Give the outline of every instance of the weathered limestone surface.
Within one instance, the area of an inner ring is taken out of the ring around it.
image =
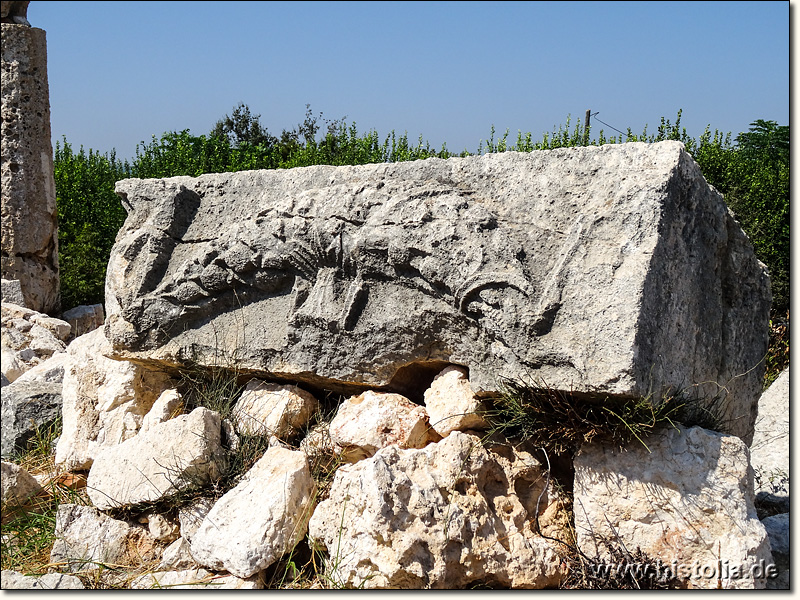
[[[10,570],[2,570],[2,589],[7,590],[19,590],[23,589],[40,590],[69,589],[85,589],[80,580],[75,576],[56,573],[49,573],[38,577],[28,576],[18,572]]]
[[[480,394],[496,391],[498,377],[538,376],[555,389],[633,396],[702,384],[692,390],[708,396],[728,387],[730,433],[751,436],[766,347],[770,295],[767,273],[719,194],[705,182],[698,167],[678,141],[648,145],[640,143],[359,166],[318,167],[117,182],[116,190],[129,214],[110,257],[106,290],[107,334],[118,357],[158,363],[227,363],[280,378],[351,392],[371,386],[402,393],[417,368],[438,371],[449,363],[468,367],[471,386]]]
[[[143,420],[163,391],[174,387],[174,383],[167,374],[127,362],[105,358],[110,348],[101,328],[75,339],[68,347],[69,362],[65,367],[63,386],[63,431],[56,448],[56,463],[68,470],[89,469],[96,454],[104,448],[121,443],[135,436],[140,430]]]
[[[131,589],[202,589],[215,590],[219,589],[226,590],[256,590],[264,588],[264,582],[258,575],[247,579],[241,579],[229,574],[216,574],[201,568],[191,568],[177,571],[160,571],[142,575],[131,582]]]
[[[759,498],[772,504],[785,503],[788,511],[790,471],[789,467],[790,459],[789,435],[790,431],[790,404],[789,367],[784,371],[762,395],[758,403],[758,413],[753,440],[750,446],[751,462],[756,475],[756,493]]]
[[[98,569],[102,564],[113,565],[135,565],[158,558],[160,554],[160,548],[145,529],[127,522],[111,518],[93,507],[70,504],[61,504],[56,514],[55,534],[56,540],[51,552],[51,562],[56,563],[64,562],[66,570],[79,571]]]
[[[381,448],[394,444],[402,448],[421,448],[440,437],[430,426],[425,408],[416,404],[399,394],[366,391],[362,394],[348,398],[339,407],[328,429],[331,440],[344,459],[350,462],[355,462],[371,456]]]
[[[277,447],[268,449],[237,486],[220,498],[204,519],[192,537],[191,554],[201,565],[217,570],[225,570],[241,578],[248,578],[265,569],[284,554],[292,549],[305,534],[314,490],[314,482],[304,453]]]
[[[773,556],[775,563],[779,570],[778,577],[767,581],[767,589],[790,589],[790,517],[789,512],[765,518],[762,522],[768,534]]]
[[[0,346],[2,350],[2,372],[11,383],[27,371],[40,364],[56,354],[64,351],[70,332],[69,323],[19,305],[3,302],[0,311]]]
[[[24,25],[2,22],[2,88],[0,174],[2,185],[2,204],[0,221],[2,225],[2,278],[19,281],[26,306],[39,312],[54,314],[60,310],[56,201],[51,133],[46,38],[45,30]]]
[[[62,403],[61,384],[57,383],[15,381],[2,389],[0,428],[2,435],[0,454],[5,457],[26,450],[29,442],[36,433],[37,429],[43,430],[55,424],[62,412]]]
[[[313,395],[296,386],[282,385],[264,382],[254,378],[249,382],[233,410],[233,421],[237,432],[249,435],[258,435],[275,436],[282,439],[288,439],[307,423],[313,414],[319,407],[319,403]]]
[[[42,487],[30,473],[19,465],[10,462],[2,461],[0,464],[0,474],[2,493],[2,501],[3,505],[19,505],[24,504],[27,499],[41,491]]]
[[[70,338],[73,339],[102,326],[105,319],[102,303],[93,305],[80,305],[64,312],[61,317],[62,319],[70,324],[72,328]]]
[[[182,415],[155,426],[120,444],[108,447],[99,452],[93,462],[87,482],[87,490],[93,505],[101,509],[106,509],[146,502],[154,502],[170,496],[192,485],[206,485],[220,478],[226,467],[225,452],[221,445],[220,434],[220,419],[218,413],[199,406],[188,415]]]
[[[338,469],[328,498],[318,505],[309,524],[309,537],[326,547],[330,556],[325,575],[338,584],[349,587],[417,589],[464,588],[479,582],[519,588],[539,588],[557,585],[560,576],[557,546],[534,533],[532,520],[538,507],[540,524],[547,535],[564,539],[559,500],[551,488],[542,493],[545,483],[542,467],[530,454],[506,447],[499,453],[487,451],[477,436],[455,431],[441,441],[420,449],[399,449],[396,445],[381,449],[372,457]]]
[[[434,378],[430,388],[424,392],[424,400],[431,426],[438,434],[444,437],[453,431],[482,430],[487,429],[488,425],[484,419],[479,413],[482,408],[482,403],[471,388],[465,368],[453,366],[448,366]]]
[[[753,495],[753,471],[749,464],[747,447],[739,438],[694,427],[686,429],[680,426],[646,438],[648,449],[637,441],[622,449],[594,444],[584,445],[575,458],[574,512],[578,546],[587,555],[608,556],[603,540],[624,545],[630,552],[637,547],[666,564],[692,565],[696,560],[701,565],[715,568],[719,560],[743,570],[742,577],[722,577],[722,588],[764,588],[766,580],[750,577],[749,567],[763,560],[766,565],[773,562],[766,532],[756,514]],[[694,577],[691,582],[695,588],[717,588],[717,578]]]

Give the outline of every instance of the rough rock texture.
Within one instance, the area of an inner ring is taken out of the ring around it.
[[[470,385],[467,372],[464,368],[453,366],[448,366],[434,378],[430,388],[424,392],[425,405],[431,426],[438,434],[444,437],[453,431],[482,430],[487,428],[488,424],[478,413],[482,407],[481,401],[473,391]]]
[[[143,527],[109,517],[93,507],[70,504],[61,504],[56,514],[55,534],[56,538],[50,557],[51,562],[56,563],[64,562],[65,570],[78,571],[97,569],[101,564],[122,565],[138,565],[145,561],[157,559],[160,553],[158,545]]]
[[[25,306],[25,300],[22,291],[21,283],[16,280],[12,280],[2,279],[2,303],[10,303],[21,306]]]
[[[0,332],[2,348],[3,362],[2,369],[5,376],[12,382],[25,372],[47,360],[57,353],[64,352],[70,331],[70,327],[68,323],[18,305],[4,302],[0,309],[2,315]]]
[[[165,422],[178,415],[183,407],[182,398],[181,394],[175,389],[168,389],[161,393],[151,408],[143,418],[140,431],[144,432],[161,423]]]
[[[265,569],[284,554],[292,549],[305,534],[314,490],[314,482],[305,456],[302,452],[273,447],[264,454],[237,486],[225,494],[213,507],[192,537],[191,554],[200,564],[215,570],[226,570],[240,578],[248,578]]]
[[[421,448],[430,442],[440,438],[430,426],[425,408],[415,404],[403,396],[398,394],[367,391],[360,395],[349,398],[340,405],[329,427],[330,438],[346,460],[352,462],[374,455],[377,450],[395,443],[402,448]]]
[[[765,268],[756,259],[750,242],[682,144],[670,141],[651,145],[639,143],[358,166],[318,167],[117,182],[116,189],[129,213],[110,258],[106,290],[107,332],[117,356],[159,363],[227,363],[284,378],[350,392],[357,386],[383,387],[398,392],[421,371],[457,364],[467,367],[476,393],[496,392],[498,377],[538,376],[556,389],[636,396],[700,384],[694,391],[705,396],[720,392],[716,383],[727,385],[731,433],[751,436],[766,349],[770,292]]]
[[[118,444],[135,436],[140,429],[144,417],[164,390],[174,387],[174,383],[167,374],[124,361],[117,361],[105,357],[110,347],[100,328],[76,339],[69,345],[68,352],[71,359],[65,370],[63,385],[63,433],[56,447],[56,463],[67,470],[88,469],[97,453],[104,448]]]
[[[178,512],[181,535],[190,543],[195,533],[215,503],[213,499],[205,497],[200,498],[189,504],[181,507]]]
[[[60,308],[56,203],[50,123],[49,89],[47,75],[46,31],[28,26],[3,22],[2,26],[2,88],[0,174],[1,180],[2,278],[20,281],[25,306],[39,312],[57,314]]]
[[[755,474],[757,499],[767,501],[773,504],[783,502],[788,504],[789,494],[789,464],[790,458],[789,435],[790,425],[789,420],[790,408],[789,367],[784,371],[762,395],[758,403],[758,416],[755,427],[755,432],[750,449],[751,461]]]
[[[1,402],[2,412],[0,419],[0,427],[2,434],[0,454],[5,457],[25,450],[38,429],[43,430],[55,424],[61,415],[62,409],[61,383],[15,382],[3,387]]]
[[[189,543],[185,537],[180,537],[163,550],[161,561],[155,571],[175,571],[198,568],[199,566],[191,555]]]
[[[65,352],[58,352],[34,367],[26,371],[16,379],[14,383],[19,384],[26,382],[51,383],[62,384],[63,382],[65,367],[69,361],[69,355]]]
[[[3,570],[1,575],[2,581],[2,589],[7,590],[20,590],[24,589],[39,590],[70,589],[86,589],[79,579],[72,575],[68,575],[57,573],[49,573],[38,577],[28,576],[18,572],[9,570]]]
[[[97,454],[92,465],[87,482],[88,493],[93,505],[101,509],[106,509],[146,502],[154,502],[174,494],[193,485],[203,485],[219,479],[226,467],[225,452],[220,443],[220,415],[201,406],[187,415],[182,415],[158,425],[118,445],[107,447]]]
[[[41,491],[42,487],[34,477],[26,470],[20,466],[10,462],[2,461],[0,464],[0,478],[2,490],[2,505],[20,505],[25,503],[27,499]]]
[[[778,570],[778,577],[767,581],[767,589],[789,589],[790,577],[790,524],[789,513],[784,513],[766,518],[762,522],[768,534],[773,557]]]
[[[575,458],[574,512],[578,546],[585,554],[607,556],[603,540],[622,544],[630,550],[640,547],[645,553],[670,565],[673,560],[682,565],[700,564],[716,567],[718,559],[744,568],[747,576],[737,579],[733,577],[721,579],[723,588],[764,588],[765,580],[749,577],[749,567],[761,560],[771,564],[770,546],[763,526],[757,518],[753,502],[753,473],[749,464],[747,448],[739,438],[694,427],[688,429],[679,427],[648,437],[646,441],[649,450],[637,442],[621,449],[593,444],[583,446]],[[717,587],[717,578],[694,577],[691,582],[694,587],[713,588]]]
[[[258,590],[264,588],[263,580],[257,575],[247,579],[241,579],[229,574],[216,574],[201,568],[194,568],[178,571],[165,571],[149,573],[136,578],[131,584],[131,589],[149,589],[156,588],[179,589],[206,589],[213,590],[217,589],[230,590]]]
[[[237,432],[249,435],[258,435],[275,436],[282,439],[288,439],[304,426],[319,407],[319,403],[313,395],[296,386],[267,383],[254,378],[249,382],[233,410],[233,421]]]
[[[95,304],[93,305],[81,305],[64,312],[61,317],[62,319],[70,324],[72,328],[71,339],[81,336],[102,326],[105,320],[105,316],[102,304]]]
[[[498,449],[498,453],[487,451],[476,436],[456,431],[439,442],[420,449],[401,450],[395,446],[384,448],[368,459],[338,469],[328,498],[318,505],[309,524],[309,536],[329,550],[326,577],[346,587],[419,589],[424,588],[464,588],[480,582],[518,588],[539,588],[557,585],[560,578],[559,561],[556,545],[535,534],[531,523],[538,504],[540,525],[548,535],[563,538],[560,504],[550,488],[542,495],[545,480],[541,466],[530,454],[513,450],[510,446]]]

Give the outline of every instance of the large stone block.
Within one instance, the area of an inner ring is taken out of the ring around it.
[[[498,378],[537,377],[556,389],[631,397],[684,389],[706,397],[727,390],[727,431],[751,437],[766,348],[770,294],[767,274],[719,193],[706,183],[696,163],[678,141],[648,145],[640,143],[359,166],[328,166],[117,182],[116,190],[129,213],[110,258],[106,288],[107,333],[116,357],[155,363],[235,364],[242,369],[350,393],[372,386],[410,395],[407,386],[452,364],[468,367],[471,386],[480,396],[498,390]]]
[[[20,24],[2,22],[2,99],[0,176],[2,180],[2,279],[19,280],[26,307],[53,315],[60,309],[56,199],[50,124],[49,88],[47,76],[46,31]]]
[[[765,528],[758,519],[754,505],[753,476],[747,448],[741,439],[696,427],[667,429],[646,439],[647,447],[636,441],[623,448],[593,444],[585,444],[575,457],[574,508],[575,528],[578,547],[587,555],[611,559],[608,544],[634,552],[638,547],[646,554],[672,568],[675,575],[689,579],[693,588],[760,589],[766,586],[773,561]]]

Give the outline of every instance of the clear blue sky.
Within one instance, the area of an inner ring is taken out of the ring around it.
[[[355,121],[361,133],[374,128],[383,137],[391,131],[424,138],[437,148],[445,141],[450,151],[475,150],[494,124],[497,131],[532,132],[535,141],[572,115],[573,122],[590,109],[613,128],[654,131],[662,115],[674,121],[679,108],[689,135],[699,136],[706,126],[736,135],[758,118],[789,124],[790,2],[226,2],[73,2],[32,0],[27,13],[30,23],[46,30],[53,139],[105,152],[115,148],[119,158],[132,158],[136,144],[168,131],[188,129],[195,135],[206,133],[239,102],[247,103],[273,135],[303,120],[306,104],[326,117]]]

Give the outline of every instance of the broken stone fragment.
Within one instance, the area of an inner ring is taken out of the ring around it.
[[[337,585],[350,588],[455,589],[481,584],[518,588],[556,587],[561,577],[558,546],[535,533],[534,517],[538,514],[540,526],[548,535],[564,539],[567,523],[558,494],[546,484],[544,469],[532,455],[507,446],[496,453],[483,447],[480,437],[455,431],[441,441],[419,449],[401,449],[394,445],[379,450],[370,458],[338,469],[328,498],[318,505],[309,524],[309,537],[328,551],[325,577]]]
[[[227,458],[220,442],[220,415],[201,406],[187,415],[181,415],[158,425],[118,445],[105,448],[96,457],[92,465],[87,482],[88,494],[95,507],[107,509],[147,502],[156,502],[190,488],[199,488],[219,479],[227,467]]]
[[[447,367],[435,377],[430,387],[424,394],[424,399],[431,426],[437,433],[443,437],[454,431],[481,430],[487,429],[488,425],[483,417],[479,414],[482,408],[482,402],[474,392],[469,383],[466,369],[452,365]]]
[[[123,521],[111,518],[93,507],[70,504],[61,504],[56,514],[55,533],[56,539],[49,558],[52,563],[62,563],[63,568],[73,572],[100,569],[107,565],[124,565],[137,566],[144,562],[157,559],[160,554],[160,547],[145,528]]]
[[[56,448],[56,464],[67,470],[89,470],[98,451],[133,438],[139,431],[143,420],[163,391],[174,387],[174,383],[168,374],[125,361],[112,360],[106,357],[110,348],[101,328],[75,339],[68,347],[69,362],[65,366],[63,386],[63,432]]]
[[[233,422],[238,433],[249,435],[275,436],[284,440],[290,438],[307,423],[320,405],[313,395],[296,386],[267,383],[254,378],[248,384],[233,409]]]
[[[191,568],[186,570],[161,571],[145,574],[133,580],[130,585],[130,589],[189,589],[196,590],[200,589],[217,590],[256,590],[264,588],[264,582],[259,575],[244,579],[225,573],[213,573],[201,568]]]
[[[345,461],[354,462],[373,455],[378,450],[394,443],[403,448],[421,448],[430,442],[439,439],[438,434],[431,429],[425,408],[412,402],[400,394],[367,391],[359,395],[348,398],[339,407],[336,415],[329,425],[330,438],[339,449]]]
[[[771,564],[772,559],[765,529],[757,517],[753,499],[753,475],[746,446],[741,439],[696,427],[677,426],[652,435],[645,439],[647,447],[636,440],[623,448],[593,444],[585,444],[575,457],[574,512],[578,546],[588,556],[609,557],[608,543],[620,545],[631,551],[638,547],[647,555],[668,565],[675,563],[687,570],[697,563],[705,574],[692,571],[691,584],[697,588],[747,589],[764,588],[766,579],[753,577],[752,566],[763,560],[765,565]],[[729,568],[719,573],[718,560]]]
[[[3,506],[23,505],[30,497],[39,493],[43,489],[38,481],[26,470],[19,465],[9,462],[3,461],[0,463],[2,486],[2,502]]]
[[[302,452],[289,450],[279,447],[271,447],[248,472],[239,484],[220,498],[206,516],[191,540],[191,554],[199,564],[214,570],[225,570],[241,578],[248,578],[265,569],[296,545],[305,534],[315,485],[305,456]]]

